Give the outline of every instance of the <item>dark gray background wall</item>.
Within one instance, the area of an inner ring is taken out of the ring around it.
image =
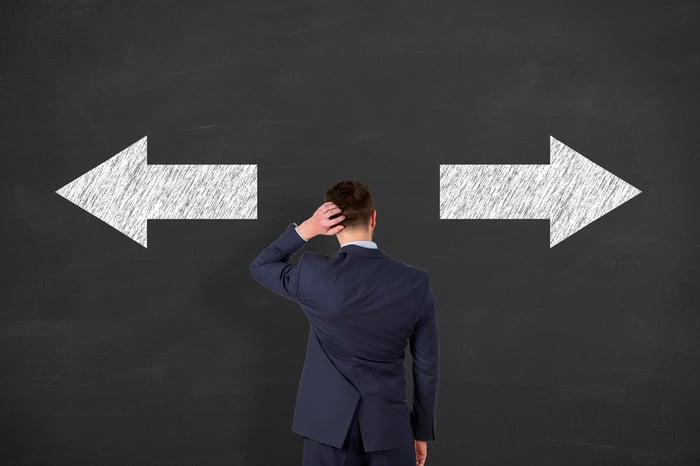
[[[700,463],[700,368],[698,152],[700,8],[694,1],[600,2],[328,2],[255,0],[247,2],[59,2],[5,1],[0,4],[1,279],[0,348],[0,463],[4,465],[248,465],[301,464],[301,439],[289,429],[309,324],[297,305],[263,289],[248,276],[248,263],[292,221],[301,222],[317,208],[326,189],[338,180],[357,178],[369,184],[376,198],[378,223],[374,239],[391,256],[430,271],[439,315],[442,360],[437,419],[438,441],[429,445],[430,465],[687,465]],[[259,176],[259,219],[242,221],[150,221],[147,250],[53,192],[147,134],[149,163],[256,163]],[[548,163],[550,134],[643,191],[640,195],[550,250],[547,220],[439,220],[439,163]],[[320,237],[302,248],[334,254],[339,246],[334,237]]]

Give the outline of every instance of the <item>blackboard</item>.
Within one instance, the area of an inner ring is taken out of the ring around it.
[[[289,429],[309,324],[296,304],[259,287],[248,274],[248,263],[291,222],[302,222],[322,203],[325,190],[337,181],[356,178],[370,185],[378,208],[374,241],[391,256],[430,271],[440,325],[442,363],[437,418],[437,441],[429,444],[428,464],[594,465],[693,464],[700,462],[700,378],[698,137],[700,10],[696,2],[413,2],[256,2],[8,1],[0,3],[0,49],[2,301],[0,320],[0,462],[4,465],[138,465],[301,464],[301,439]],[[56,194],[56,190],[147,134],[149,164],[258,164],[258,219],[236,220],[151,220],[147,249]],[[551,134],[643,192],[551,249],[547,220],[444,220],[439,217],[439,164],[547,164]],[[315,238],[301,249],[336,254],[336,237]]]

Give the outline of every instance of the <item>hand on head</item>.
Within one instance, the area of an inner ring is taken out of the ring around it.
[[[345,228],[343,225],[339,225],[346,217],[340,213],[343,211],[335,203],[328,201],[319,206],[310,218],[304,221],[299,227],[304,233],[304,238],[309,238],[318,235],[335,235]]]

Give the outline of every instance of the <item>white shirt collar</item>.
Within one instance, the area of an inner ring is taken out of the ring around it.
[[[363,247],[369,248],[373,248],[377,249],[378,248],[377,244],[373,241],[365,240],[355,240],[357,241],[352,241],[341,244],[340,247],[342,247],[347,245],[354,244]]]

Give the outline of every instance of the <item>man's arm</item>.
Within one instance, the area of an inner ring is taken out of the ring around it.
[[[297,264],[292,264],[287,261],[307,242],[297,230],[297,223],[290,223],[282,234],[268,246],[262,250],[249,266],[250,275],[259,283],[274,292],[288,299],[296,300],[298,296],[299,278],[303,256]]]
[[[436,311],[434,300],[430,284],[430,276],[428,276],[423,308],[414,327],[414,331],[409,340],[410,348],[413,359],[413,406],[411,412],[411,421],[415,440],[432,441],[436,439],[435,430],[435,422],[438,384],[439,376],[439,342]]]
[[[297,232],[302,239],[304,239],[305,242],[309,240],[303,236],[300,230],[302,228],[295,223],[293,223],[295,227],[296,232]]]
[[[298,301],[300,273],[303,264],[304,254],[300,259],[297,265],[288,262],[291,256],[297,251],[311,238],[318,235],[333,235],[341,231],[345,227],[338,224],[345,219],[345,215],[340,215],[331,220],[330,217],[340,213],[341,209],[332,202],[328,201],[318,207],[312,216],[299,225],[293,222],[289,224],[284,232],[258,255],[249,266],[250,275],[262,285],[276,293],[291,300]]]

